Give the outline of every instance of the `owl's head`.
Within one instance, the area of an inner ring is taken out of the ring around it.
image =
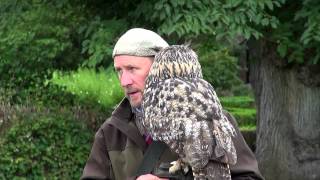
[[[173,45],[163,49],[157,53],[155,57],[149,73],[149,80],[154,81],[158,81],[167,79],[172,78],[180,78],[184,79],[197,78],[203,78],[202,73],[201,66],[198,60],[198,56],[192,49],[185,45]]]

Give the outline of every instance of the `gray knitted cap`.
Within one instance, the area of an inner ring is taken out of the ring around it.
[[[114,47],[112,56],[114,59],[114,56],[118,55],[122,55],[143,56],[153,56],[162,48],[169,46],[168,43],[157,34],[155,32],[141,28],[135,28],[128,30],[126,33],[121,36]]]

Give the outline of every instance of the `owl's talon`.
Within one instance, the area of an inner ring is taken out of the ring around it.
[[[179,160],[175,161],[174,161],[169,164],[173,165],[169,168],[169,173],[172,174],[173,174],[179,170],[181,169],[181,165]]]
[[[187,174],[189,171],[189,167],[190,166],[187,165],[183,166],[183,170],[184,174]]]
[[[203,169],[196,169],[192,168],[194,179],[195,180],[207,180],[206,174],[204,173]]]

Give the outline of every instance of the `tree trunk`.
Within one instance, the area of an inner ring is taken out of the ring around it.
[[[291,65],[287,63],[277,55],[275,45],[269,42],[263,41],[249,42],[250,70],[250,79],[255,93],[257,108],[257,135],[256,154],[259,164],[260,170],[267,180],[306,180],[308,179],[313,180],[320,179],[320,85],[306,86],[298,77],[301,66]]]

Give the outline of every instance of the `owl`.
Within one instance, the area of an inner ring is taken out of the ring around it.
[[[152,139],[166,143],[170,149],[178,154],[179,158],[169,170],[171,174],[180,169],[184,170],[188,167],[191,167],[195,179],[231,179],[229,164],[236,164],[236,151],[233,143],[232,138],[236,133],[234,128],[227,118],[223,113],[222,107],[216,93],[211,85],[203,79],[201,67],[196,54],[192,49],[184,45],[174,45],[163,49],[156,55],[147,78],[143,95],[142,106],[143,113],[142,124],[146,132],[151,135]]]

